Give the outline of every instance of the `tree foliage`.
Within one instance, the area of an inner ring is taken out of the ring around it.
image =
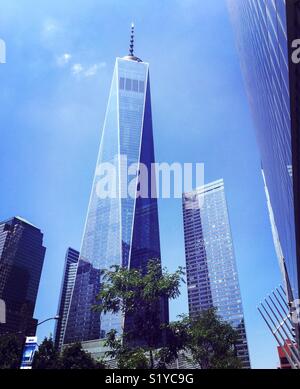
[[[145,350],[141,347],[129,347],[123,343],[121,338],[117,336],[116,330],[111,330],[108,334],[104,345],[110,349],[106,352],[106,356],[113,360],[117,361],[118,368],[123,369],[149,369],[149,361],[145,354]]]
[[[146,272],[116,266],[104,272],[104,282],[98,297],[99,304],[93,309],[105,313],[116,313],[120,312],[124,315],[132,315],[133,319],[129,328],[119,337],[114,329],[107,336],[105,345],[109,348],[106,356],[117,361],[119,368],[166,368],[177,359],[180,353],[184,352],[193,364],[203,369],[240,368],[241,364],[236,355],[235,345],[238,341],[237,331],[228,323],[222,320],[217,314],[216,309],[209,309],[191,317],[181,316],[178,321],[168,324],[157,325],[160,321],[158,305],[163,298],[175,299],[180,295],[179,288],[184,273],[182,267],[172,274],[162,270],[159,261],[151,260],[148,265]],[[163,347],[157,347],[157,341],[162,330],[165,330],[167,342]],[[133,339],[143,339],[143,343],[133,343]]]
[[[202,369],[233,369],[241,368],[240,360],[236,356],[236,345],[238,341],[238,333],[229,323],[222,320],[217,314],[215,309],[209,309],[199,313],[197,316],[187,319],[189,340],[188,345],[192,355],[193,361],[197,363]]]
[[[22,342],[19,336],[13,335],[2,335],[0,338],[0,369],[18,369],[20,366],[22,351]]]
[[[94,309],[105,314],[109,312],[114,313],[119,312],[131,318],[130,326],[122,336],[120,343],[116,338],[116,334],[112,332],[106,343],[116,351],[116,357],[120,366],[124,365],[124,360],[123,356],[127,354],[127,360],[133,361],[133,359],[138,360],[137,365],[143,364],[146,360],[141,357],[141,348],[149,355],[149,368],[153,368],[155,364],[153,353],[161,342],[163,331],[166,331],[166,323],[162,323],[161,318],[161,307],[167,299],[176,299],[180,294],[179,288],[184,273],[181,267],[175,273],[171,274],[161,267],[160,262],[156,259],[148,261],[146,272],[139,269],[128,269],[123,267],[115,266],[108,270],[104,271],[102,288],[97,298],[98,302]],[[129,355],[133,357],[128,359]]]
[[[32,369],[55,369],[59,368],[59,353],[56,348],[53,341],[52,337],[48,338],[45,338],[43,342],[40,345],[34,356],[33,363],[32,367],[34,368]]]
[[[59,365],[60,369],[102,369],[106,366],[101,362],[95,361],[90,354],[83,350],[81,343],[75,343],[71,345],[64,348],[60,358]]]
[[[128,269],[116,266],[105,272],[101,290],[98,296],[98,304],[94,306],[94,310],[105,313],[120,313],[134,318],[130,324],[130,330],[118,336],[116,329],[111,331],[107,334],[105,345],[108,349],[106,356],[116,361],[119,368],[124,369],[139,369],[168,368],[179,356],[183,352],[192,363],[202,369],[220,369],[241,368],[241,364],[236,355],[236,345],[238,341],[238,333],[230,324],[222,320],[218,315],[216,309],[205,310],[191,317],[181,315],[178,321],[171,323],[161,323],[159,307],[163,298],[174,299],[180,295],[179,288],[184,273],[182,267],[172,274],[161,268],[159,261],[154,260],[149,262],[146,273],[136,269]],[[83,350],[81,344],[77,343],[64,348],[62,353],[59,357],[51,339],[45,339],[36,355],[34,363],[35,368],[48,368],[52,366],[63,369],[93,369],[106,367],[102,362],[96,362],[91,356]],[[168,341],[163,346],[157,347],[157,342],[163,330]],[[141,338],[144,342],[132,342]]]
[[[236,355],[236,345],[238,342],[238,333],[230,324],[224,321],[217,315],[217,311],[214,309],[203,310],[196,315],[191,317],[185,316],[181,316],[181,320],[170,325],[170,331],[169,344],[167,348],[160,351],[172,360],[178,356],[179,351],[185,351],[186,355],[189,355],[188,359],[195,365],[203,369],[236,369],[241,368],[241,364]]]
[[[90,354],[85,351],[80,343],[75,343],[71,345],[64,348],[61,354],[56,350],[52,337],[44,339],[34,357],[33,365],[33,369],[101,369],[105,368],[105,364],[101,362],[94,360]]]

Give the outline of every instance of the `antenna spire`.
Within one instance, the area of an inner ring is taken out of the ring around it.
[[[130,43],[129,54],[130,56],[134,56],[134,46],[135,30],[134,31],[135,26],[133,22],[131,25],[131,36]]]
[[[129,49],[129,54],[123,58],[130,61],[141,62],[143,61],[139,58],[135,56],[134,52],[135,34],[135,26],[133,22],[131,25],[131,33]]]

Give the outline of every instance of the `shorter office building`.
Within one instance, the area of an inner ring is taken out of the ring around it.
[[[68,248],[65,258],[65,262],[62,280],[61,287],[58,309],[57,314],[59,318],[56,323],[55,332],[55,343],[56,347],[60,350],[63,344],[64,337],[67,319],[68,314],[70,305],[71,298],[76,276],[77,267],[80,253],[72,248]]]
[[[239,341],[236,346],[237,354],[244,368],[250,368],[250,362],[241,296],[235,257],[223,180],[222,179],[198,188],[194,191],[183,195],[183,212],[187,279],[189,312],[190,316],[196,316],[198,312],[212,308],[217,308],[217,312],[223,320],[227,321],[238,331]]]
[[[5,312],[1,312],[6,321],[0,325],[0,335],[7,334],[19,334],[23,336],[34,336],[36,331],[37,320],[33,318],[38,291],[45,253],[46,249],[43,245],[43,234],[40,229],[29,222],[19,217],[14,217],[6,221],[0,222],[0,300],[2,300],[2,310],[5,306]]]
[[[108,357],[106,354],[109,350],[109,348],[105,346],[105,340],[96,340],[90,341],[82,342],[82,347],[86,352],[90,353],[93,358],[98,361],[105,361],[107,368],[112,369],[118,369],[117,361]],[[190,354],[183,351],[180,351],[178,357],[176,360],[168,365],[167,369],[195,369],[199,368],[196,364],[191,361]]]

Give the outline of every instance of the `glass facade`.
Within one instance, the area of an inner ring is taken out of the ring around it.
[[[60,318],[56,321],[55,332],[55,344],[58,349],[62,348],[67,318],[69,310],[72,291],[74,286],[78,263],[79,257],[79,252],[71,248],[68,248],[65,259],[65,263],[62,281],[61,288],[59,303],[57,314]]]
[[[0,299],[4,300],[6,305],[6,323],[0,325],[0,334],[13,333],[18,333],[29,336],[35,335],[37,320],[33,317],[40,279],[46,249],[43,245],[43,233],[37,228],[22,218],[16,217],[6,221],[0,222]]]
[[[295,8],[290,15],[287,8],[296,7],[296,1],[274,0],[229,0],[229,7],[236,33],[239,54],[249,100],[254,120],[266,186],[272,212],[272,223],[277,235],[277,254],[279,245],[281,251],[279,260],[285,272],[285,284],[291,285],[288,291],[290,301],[299,298],[299,285],[298,278],[299,266],[297,256],[297,244],[296,233],[299,228],[295,222],[299,217],[295,201],[295,193],[299,193],[299,188],[295,182],[295,178],[298,174],[298,162],[292,166],[299,153],[299,143],[293,133],[293,105],[300,105],[294,100],[291,90],[291,66],[289,49],[291,45],[290,26],[296,26],[296,20],[291,19],[297,15]]]
[[[149,65],[135,57],[130,56],[123,58],[117,58],[115,67],[102,136],[99,154],[88,211],[76,279],[68,319],[64,343],[70,343],[76,341],[86,341],[104,338],[109,330],[114,329],[121,333],[126,325],[130,325],[130,318],[125,318],[118,314],[99,315],[91,310],[91,306],[96,302],[95,297],[99,293],[101,282],[100,271],[109,268],[113,265],[119,265],[131,268],[145,269],[147,262],[151,259],[160,259],[160,248],[157,199],[142,198],[137,195],[140,188],[138,179],[141,162],[149,169],[154,160],[154,154],[150,88]],[[114,196],[99,197],[99,185],[102,178],[98,167],[108,162],[114,169],[114,177],[117,184],[114,188]],[[166,300],[161,306],[161,320],[165,323],[168,319],[168,305]],[[132,188],[136,196],[127,196],[127,188]],[[148,180],[148,187],[149,193],[156,188],[151,187],[151,176]],[[127,175],[127,166],[135,167]]]
[[[225,320],[231,323],[238,331],[240,338],[237,346],[237,354],[242,362],[244,368],[250,368],[250,363],[241,296],[236,265],[226,200],[223,180],[218,180],[183,195],[183,211],[186,261],[189,310],[190,315],[195,315],[199,311],[215,307],[219,315]]]

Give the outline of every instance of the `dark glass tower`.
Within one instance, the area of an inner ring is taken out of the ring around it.
[[[300,244],[300,200],[299,196],[300,182],[300,144],[299,65],[292,62],[292,41],[300,37],[300,1],[292,0],[263,1],[259,0],[230,0],[229,4],[233,23],[236,33],[239,53],[247,91],[256,130],[257,139],[260,150],[263,171],[275,245],[281,268],[284,272],[284,278],[289,302],[299,298]]]
[[[62,348],[64,335],[66,326],[67,316],[69,311],[71,296],[73,289],[75,281],[76,274],[79,257],[79,252],[71,248],[68,248],[65,258],[65,263],[62,281],[61,288],[58,310],[57,314],[60,318],[56,321],[55,334],[55,344],[58,349]]]
[[[0,334],[12,333],[16,333],[20,332],[24,335],[30,336],[35,334],[37,321],[33,317],[40,279],[46,249],[43,245],[43,234],[39,229],[18,216],[6,221],[0,222],[0,299],[4,300],[6,305],[6,323],[0,325]]]
[[[114,265],[119,265],[131,268],[145,269],[147,262],[151,259],[156,259],[160,261],[160,247],[157,200],[150,198],[142,198],[138,196],[139,186],[138,178],[141,162],[150,170],[151,164],[155,161],[154,154],[149,69],[149,65],[135,56],[133,52],[133,33],[129,55],[123,58],[117,58],[115,66],[97,163],[80,254],[80,258],[69,313],[64,343],[93,340],[105,337],[107,332],[115,328],[120,334],[126,325],[130,325],[131,318],[122,317],[118,314],[99,315],[91,310],[91,306],[95,303],[95,297],[99,293],[101,282],[100,274],[102,269],[107,269]],[[99,186],[102,178],[99,167],[107,163],[114,168],[114,177],[116,182],[114,194],[105,198],[99,196]],[[161,322],[168,322],[168,305],[166,300],[161,307]],[[155,191],[154,182],[149,174],[148,183],[148,194]],[[136,196],[128,196],[126,188],[133,187]],[[130,175],[127,175],[127,165],[135,166]]]
[[[250,368],[250,362],[239,283],[228,213],[223,180],[218,180],[183,195],[183,209],[185,244],[189,309],[190,315],[195,315],[199,311],[215,307],[220,316],[238,330],[240,340],[236,346],[237,354],[245,368]]]

